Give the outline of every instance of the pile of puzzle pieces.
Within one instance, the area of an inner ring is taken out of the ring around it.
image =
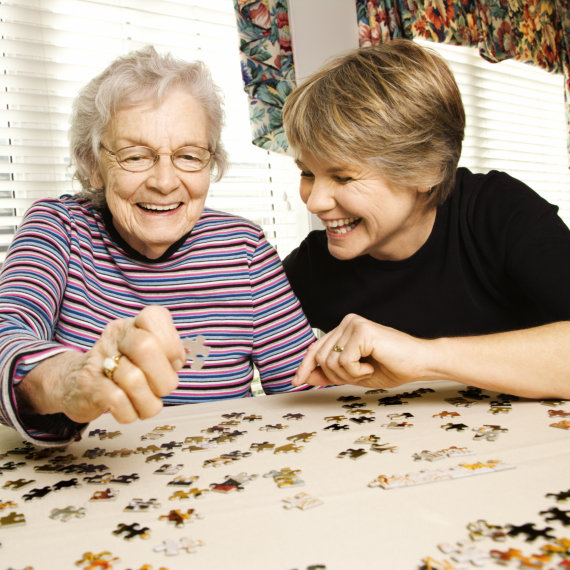
[[[325,506],[328,498],[319,495],[319,479],[308,478],[297,462],[325,438],[336,442],[340,434],[352,434],[347,446],[335,448],[326,467],[337,461],[342,466],[382,460],[383,471],[372,481],[362,480],[362,488],[377,493],[399,488],[498,472],[516,467],[499,459],[463,459],[474,454],[471,444],[486,447],[509,435],[509,430],[499,424],[467,425],[459,409],[484,404],[493,417],[512,413],[513,396],[491,394],[475,388],[466,388],[445,402],[456,410],[445,409],[430,417],[434,430],[449,432],[461,442],[438,450],[416,449],[408,456],[412,466],[422,462],[445,466],[398,473],[389,472],[390,459],[399,455],[406,433],[414,433],[416,417],[404,408],[408,402],[434,392],[427,388],[387,395],[385,390],[367,391],[363,396],[339,396],[336,409],[316,422],[295,409],[279,414],[248,414],[237,411],[222,413],[217,422],[180,436],[176,425],[159,425],[138,435],[137,442],[116,430],[97,428],[85,431],[83,442],[76,442],[64,449],[39,449],[27,444],[0,451],[0,558],[6,564],[10,564],[8,553],[12,536],[2,530],[36,532],[33,521],[40,519],[39,525],[73,522],[76,531],[99,505],[114,514],[114,527],[108,530],[109,549],[96,553],[82,549],[74,552],[75,544],[69,544],[68,567],[96,568],[133,567],[117,555],[113,540],[135,544],[138,552],[147,552],[149,560],[159,556],[169,560],[192,553],[195,561],[209,547],[209,540],[201,534],[202,520],[207,519],[209,502],[224,496],[248,497],[264,484],[276,489],[274,508],[287,512],[287,516]],[[552,533],[552,528],[536,529],[533,523],[498,526],[478,520],[470,526],[468,539],[439,546],[445,560],[427,557],[421,564],[426,568],[459,568],[492,564],[539,564],[548,555],[548,563],[568,561],[567,539]],[[519,548],[480,548],[480,540],[504,541],[519,534],[548,541],[538,552],[526,554]],[[570,512],[553,505],[538,514],[561,525],[570,524]],[[560,429],[568,412],[557,408],[565,403],[549,402],[548,425]],[[139,465],[138,472],[120,472],[125,457]],[[60,505],[52,509],[39,508],[46,497],[58,497]],[[570,498],[570,490],[553,495],[560,502]],[[254,457],[257,468],[255,473],[245,467]],[[143,570],[156,570],[156,565],[146,564]],[[165,524],[172,533],[163,539]],[[306,568],[327,568],[321,563]],[[240,405],[232,400],[227,406]]]
[[[419,567],[422,570],[463,570],[475,567],[487,567],[495,564],[505,567],[521,569],[570,569],[570,532],[565,536],[557,535],[556,530],[553,526],[537,528],[535,522],[528,522],[521,524],[508,523],[504,524],[491,524],[482,518],[467,525],[468,536],[453,543],[443,543],[438,546],[440,551],[449,558],[442,559],[426,556]],[[554,521],[563,527],[570,527],[570,509],[562,509],[555,505],[551,505],[537,513],[547,522]],[[541,540],[541,545],[524,551],[518,546],[509,545],[509,540],[522,535],[526,543],[534,544],[537,539]],[[570,502],[570,489],[555,493],[547,493],[545,498],[551,498],[560,503]]]

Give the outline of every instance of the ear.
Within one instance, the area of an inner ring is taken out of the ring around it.
[[[433,186],[418,186],[416,190],[420,193],[428,193],[432,190]]]

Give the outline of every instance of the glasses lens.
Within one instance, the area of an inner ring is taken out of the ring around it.
[[[203,169],[207,165],[210,160],[211,154],[208,150],[198,147],[187,146],[179,149],[172,155],[172,160],[175,166],[181,170],[186,171],[197,171]]]
[[[128,147],[118,150],[115,154],[120,166],[129,171],[136,172],[144,171],[151,168],[155,162],[155,154],[151,149],[144,147]]]

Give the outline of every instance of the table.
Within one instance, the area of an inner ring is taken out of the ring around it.
[[[346,386],[288,394],[166,408],[153,419],[120,426],[107,414],[91,424],[80,440],[50,454],[32,453],[13,430],[0,427],[0,568],[35,568],[197,569],[298,570],[397,569],[481,567],[496,568],[499,557],[508,567],[519,568],[523,557],[542,554],[542,568],[558,568],[570,561],[570,498],[570,402],[519,400],[445,381],[427,384],[418,382],[380,393]],[[283,501],[305,492],[305,509]],[[134,531],[130,540],[122,523]],[[146,539],[135,533],[146,527]],[[34,481],[17,488],[19,481]]]

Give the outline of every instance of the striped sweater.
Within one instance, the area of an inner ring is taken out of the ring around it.
[[[153,304],[168,307],[181,338],[203,336],[210,351],[201,370],[192,370],[188,364],[180,371],[178,388],[164,399],[165,404],[192,403],[249,396],[255,366],[258,370],[264,390],[269,394],[295,390],[290,381],[308,346],[315,338],[284,274],[280,260],[258,226],[243,218],[206,208],[191,232],[174,245],[158,260],[146,259],[128,246],[113,228],[110,215],[98,212],[84,198],[64,197],[37,201],[27,213],[11,244],[0,278],[0,421],[15,427],[26,439],[44,444],[68,441],[81,428],[60,414],[52,416],[26,416],[18,412],[13,389],[37,363],[63,350],[89,350],[108,322],[114,319],[135,316],[143,307]]]

